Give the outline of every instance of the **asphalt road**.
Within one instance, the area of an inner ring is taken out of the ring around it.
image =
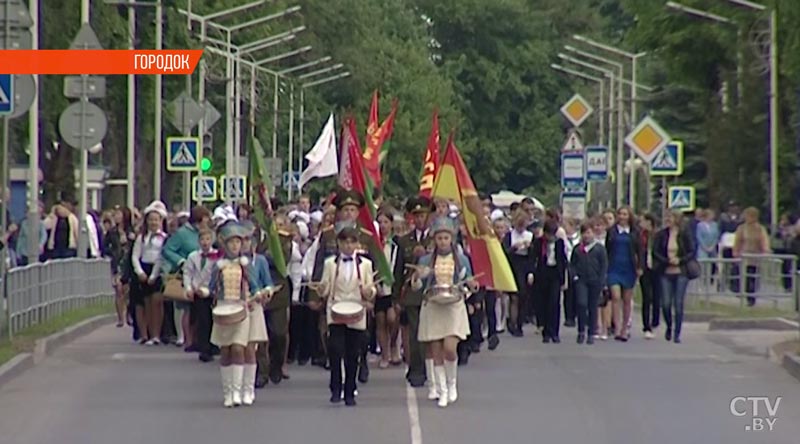
[[[607,342],[588,347],[574,344],[574,332],[564,332],[561,345],[543,344],[530,334],[520,339],[503,336],[499,350],[474,355],[469,366],[460,368],[459,403],[441,410],[425,398],[426,392],[407,389],[400,369],[373,370],[371,382],[360,389],[357,408],[328,404],[327,373],[315,367],[291,367],[291,380],[259,391],[256,407],[222,409],[218,367],[200,362],[172,347],[145,347],[129,344],[127,332],[109,325],[63,348],[29,372],[0,388],[0,444],[121,444],[314,443],[336,444],[365,443],[461,444],[502,442],[515,443],[670,443],[742,443],[797,444],[800,430],[800,383],[763,357],[766,345],[776,340],[774,333],[705,332],[700,324],[689,326],[680,345],[637,338],[626,344]],[[737,417],[730,413],[730,401],[739,396],[782,396],[773,431],[745,432],[751,416]]]

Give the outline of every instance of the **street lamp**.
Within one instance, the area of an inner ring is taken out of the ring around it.
[[[580,35],[574,35],[573,39],[594,47],[631,60],[631,80],[630,85],[631,107],[631,128],[633,128],[638,120],[637,105],[637,60],[647,54],[647,52],[633,53],[608,45],[604,44]],[[629,179],[631,184],[630,189],[635,190],[635,170],[633,170]],[[650,177],[647,175],[648,202],[650,195]],[[619,138],[624,139],[620,127],[618,128]],[[631,148],[630,159],[635,157],[634,151]],[[624,147],[624,140],[619,140],[618,143]],[[632,194],[630,203],[633,205],[634,197]],[[618,188],[621,184],[621,181],[618,177]],[[616,165],[620,170],[620,164]]]

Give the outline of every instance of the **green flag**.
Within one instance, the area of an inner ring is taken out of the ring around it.
[[[263,157],[264,150],[257,138],[250,138],[250,167],[253,203],[254,208],[260,209],[260,211],[253,211],[253,215],[261,227],[266,231],[268,248],[275,268],[281,276],[288,276],[288,271],[279,234],[272,218],[273,210],[270,199],[272,186]]]

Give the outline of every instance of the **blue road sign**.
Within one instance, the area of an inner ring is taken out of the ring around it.
[[[216,201],[218,198],[218,190],[216,177],[193,177],[192,196],[193,200],[197,202],[203,202]]]
[[[668,207],[672,210],[687,212],[695,210],[695,187],[691,186],[671,186],[668,190]]]
[[[299,185],[300,173],[292,171],[293,172],[287,171],[283,173],[283,183],[282,181],[283,187],[290,187],[297,188]]]
[[[568,189],[585,189],[586,185],[586,170],[584,154],[583,152],[569,152],[561,154],[561,171],[562,187]]]
[[[608,164],[609,152],[607,146],[590,146],[585,149],[586,172],[586,177],[588,181],[598,181],[600,182],[608,180]]]
[[[242,201],[247,199],[247,176],[234,176],[229,178],[223,175],[220,179],[220,186],[222,191],[221,195],[223,200],[231,200]]]
[[[672,141],[661,150],[653,159],[650,165],[650,176],[680,176],[683,172],[683,156],[684,146],[682,141]]]
[[[9,74],[0,74],[0,115],[7,115],[12,113],[14,106],[13,75]]]
[[[202,156],[200,154],[200,140],[196,137],[169,137],[167,140],[167,159],[166,166],[167,170],[172,172],[191,171],[199,171],[201,167]]]

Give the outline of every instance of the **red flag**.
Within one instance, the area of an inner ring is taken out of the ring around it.
[[[389,115],[379,127],[377,126],[378,114],[378,96],[376,90],[373,100],[370,113],[370,120],[367,132],[366,148],[363,155],[364,165],[366,170],[375,186],[380,188],[382,181],[381,177],[380,160],[381,149],[385,141],[389,139],[393,131],[393,127],[397,109],[397,100],[393,101],[392,109]]]
[[[349,146],[352,144],[358,144],[358,139],[350,133],[348,122],[353,120],[349,117],[343,124],[339,147],[340,151],[339,170],[338,185],[342,188],[348,190],[353,188],[352,168],[349,153]],[[354,127],[356,122],[351,122]]]
[[[438,116],[438,111],[435,110],[432,119],[432,123],[431,132],[428,139],[427,146],[420,178],[420,184],[419,195],[424,197],[431,198],[434,182],[439,170],[440,162],[440,155],[439,151],[440,143],[440,134]]]
[[[365,172],[361,151],[356,134],[356,126],[353,119],[349,119],[344,132],[349,132],[348,139],[352,142],[346,147],[351,169],[352,189],[364,196],[365,204],[360,210],[358,218],[359,225],[370,233],[373,242],[367,246],[371,257],[375,260],[375,268],[382,276],[385,282],[391,283],[393,279],[392,270],[383,250],[384,242],[374,223],[376,210],[372,196],[371,183]]]
[[[500,243],[495,234],[487,217],[483,214],[482,207],[477,191],[462,158],[453,141],[452,132],[447,143],[443,160],[433,188],[432,196],[460,202],[464,223],[467,229],[467,240],[472,260],[474,273],[478,275],[477,280],[485,287],[504,292],[517,292],[517,287],[509,263]]]

